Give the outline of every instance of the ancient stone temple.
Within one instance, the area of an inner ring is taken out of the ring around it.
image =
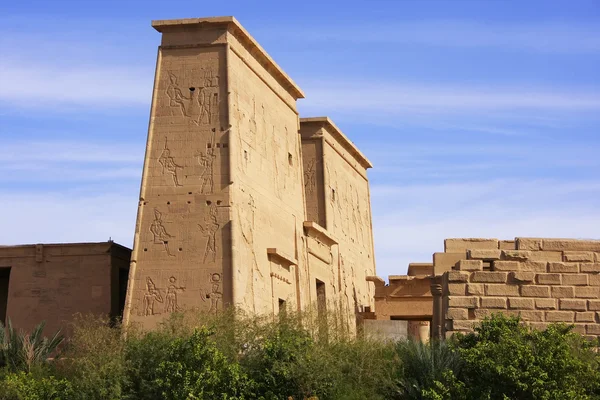
[[[329,118],[299,118],[295,100],[305,97],[301,90],[233,17],[155,21],[152,26],[163,34],[157,61],[150,121],[124,319],[151,328],[172,312],[193,309],[215,312],[227,305],[235,305],[249,312],[276,314],[285,309],[298,310],[313,306],[322,313],[334,309],[340,312],[348,329],[355,330],[356,315],[372,306],[375,285],[365,279],[375,273],[369,189],[366,171],[372,165]]]

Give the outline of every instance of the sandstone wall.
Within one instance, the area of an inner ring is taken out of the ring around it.
[[[543,329],[550,322],[563,322],[575,325],[575,332],[585,335],[600,336],[600,241],[552,239],[517,238],[512,247],[499,240],[451,239],[446,240],[446,250],[467,255],[462,259],[458,260],[451,270],[444,273],[442,279],[442,298],[443,330],[447,336],[455,332],[471,330],[474,325],[492,312],[500,312],[510,315],[520,315],[530,326]]]

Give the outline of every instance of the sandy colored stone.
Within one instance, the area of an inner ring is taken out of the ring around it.
[[[588,284],[588,275],[586,274],[564,274],[562,277],[562,281],[564,285],[583,286],[589,285]]]
[[[458,269],[461,271],[482,271],[483,269],[483,262],[480,260],[460,260],[458,263]]]
[[[549,273],[545,274],[537,274],[536,277],[536,283],[542,285],[561,285],[562,281],[561,276],[561,274],[555,273]]]
[[[466,287],[467,285],[463,283],[449,283],[448,286],[448,294],[452,296],[464,296],[466,293]]]
[[[578,322],[595,322],[595,312],[576,312],[575,315],[575,321]]]
[[[543,330],[547,329],[550,324],[546,322],[529,322],[528,325],[529,326],[534,329],[539,330]]]
[[[555,251],[585,251],[600,252],[600,240],[587,240],[565,239],[542,239],[542,250]]]
[[[526,250],[502,250],[501,253],[501,260],[516,261],[527,261],[530,257],[531,252]]]
[[[586,324],[586,333],[589,335],[600,335],[600,323],[595,323],[597,324]]]
[[[521,296],[526,297],[539,297],[541,298],[546,297],[550,297],[550,287],[546,286],[541,286],[530,285],[526,286],[522,286],[521,289]]]
[[[600,300],[588,300],[588,309],[591,311],[600,311]]]
[[[448,308],[446,318],[452,320],[467,320],[468,318],[468,310],[464,308]]]
[[[547,272],[547,262],[537,261],[526,261],[520,263],[520,269],[523,271],[541,272]]]
[[[433,254],[434,275],[440,275],[447,271],[452,270],[457,264],[461,260],[467,257],[465,250],[461,252],[443,253],[437,252]]]
[[[582,273],[600,273],[600,262],[596,262],[598,263],[581,263],[580,265],[580,269]]]
[[[585,311],[587,308],[587,304],[586,300],[572,299],[560,299],[559,302],[559,309],[562,310],[566,310]]]
[[[483,295],[484,293],[484,285],[482,284],[468,284],[467,287],[467,295]]]
[[[500,258],[501,251],[496,249],[473,249],[468,251],[469,259],[476,260],[499,260]]]
[[[474,308],[478,307],[479,303],[479,298],[470,296],[448,296],[448,306],[451,308],[462,308],[460,307],[469,308]]]
[[[456,331],[471,331],[475,325],[479,323],[479,321],[458,320],[453,320],[452,323],[452,329]]]
[[[588,284],[591,286],[600,286],[600,274],[590,274],[592,273],[588,274]]]
[[[579,263],[575,263],[553,262],[549,262],[548,265],[548,272],[553,273],[579,273]]]
[[[475,309],[474,311],[474,315],[476,319],[482,320],[486,318],[487,317],[491,316],[493,312],[497,312],[499,310],[481,309]]]
[[[545,316],[545,320],[548,322],[573,322],[574,320],[574,315],[575,313],[571,311],[547,311]]]
[[[499,249],[502,250],[516,250],[516,241],[514,240],[499,240]]]
[[[507,307],[507,299],[505,298],[493,297],[482,297],[481,300],[481,308],[496,309],[506,309]]]
[[[535,302],[533,298],[509,298],[508,301],[508,308],[512,309],[516,309],[531,310],[535,308]]]
[[[586,326],[585,324],[577,323],[573,326],[572,332],[577,334],[582,335],[586,334]]]
[[[516,315],[519,315],[523,321],[540,322],[544,321],[545,313],[544,311],[535,311],[523,310],[519,310]]]
[[[568,251],[564,251],[563,254],[563,260],[566,262],[594,262],[594,253],[592,252],[586,252]]]
[[[469,276],[470,278],[470,273],[462,271],[450,271],[448,272],[447,273],[447,277],[449,282],[468,282]]]
[[[586,286],[578,286],[574,288],[575,292],[575,298],[586,298],[595,299],[600,298],[600,287]]]
[[[495,271],[518,271],[520,268],[520,263],[517,261],[494,261],[492,265],[492,270]]]
[[[471,281],[477,283],[506,283],[507,279],[507,272],[492,272],[482,271],[480,272],[474,272],[471,277]]]
[[[562,286],[559,287],[555,286],[551,288],[551,297],[556,298],[573,298],[574,296],[574,287]]]
[[[520,285],[498,284],[485,284],[485,292],[487,296],[519,296],[519,291]]]
[[[465,251],[475,249],[498,249],[498,239],[468,238],[452,238],[450,239],[446,239],[444,243],[445,245],[445,252],[447,253]]]
[[[535,299],[535,307],[538,309],[549,310],[553,310],[557,308],[556,301],[555,299],[541,298],[539,299]]]
[[[542,246],[542,239],[536,238],[516,238],[516,249],[523,250],[535,250],[533,251],[541,250]]]
[[[533,272],[526,272],[523,271],[519,272],[513,272],[509,275],[510,279],[516,282],[521,283],[529,283],[534,281],[535,277],[535,273]]]

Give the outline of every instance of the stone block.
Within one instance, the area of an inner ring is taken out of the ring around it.
[[[586,324],[586,333],[589,335],[600,335],[600,324]]]
[[[577,263],[552,262],[549,262],[548,265],[548,272],[553,273],[579,273],[579,264]]]
[[[572,331],[574,333],[581,334],[579,335],[584,335],[586,332],[585,324],[574,324]]]
[[[588,277],[588,284],[591,286],[600,286],[600,274],[589,274]]]
[[[563,254],[563,260],[567,262],[594,262],[594,253],[592,252],[567,251],[564,251]]]
[[[481,308],[494,309],[506,309],[507,307],[507,299],[505,298],[493,297],[482,297],[481,300]]]
[[[561,274],[555,273],[545,273],[541,274],[537,274],[536,277],[536,282],[541,285],[561,285],[562,281],[561,276]]]
[[[544,321],[545,312],[543,311],[518,311],[518,315],[520,316],[523,321],[540,322]]]
[[[581,273],[600,273],[600,262],[596,263],[584,263],[580,264],[580,269]]]
[[[550,323],[542,322],[529,322],[528,325],[529,326],[534,329],[539,330],[544,330],[548,328],[549,324]]]
[[[547,262],[535,261],[526,261],[520,263],[520,268],[522,271],[543,272],[547,272]]]
[[[511,309],[516,309],[531,310],[535,308],[535,302],[533,298],[522,298],[518,297],[516,298],[509,298],[508,301],[508,308]]]
[[[464,283],[449,283],[448,286],[448,294],[452,296],[464,296],[466,293],[466,284]]]
[[[479,297],[465,296],[450,296],[448,299],[448,306],[451,308],[455,307],[458,308],[474,308],[478,307],[479,301]]]
[[[535,305],[537,309],[546,310],[555,310],[556,308],[556,300],[554,299],[542,298],[540,299],[535,299]]]
[[[453,320],[467,320],[468,318],[468,310],[464,308],[449,308],[447,311],[446,319]]]
[[[588,286],[583,286],[579,287],[575,287],[574,292],[575,290],[575,298],[582,298],[595,299],[600,298],[600,287]]]
[[[530,256],[530,251],[524,250],[502,250],[501,253],[501,259],[503,260],[514,261],[525,261],[529,260]]]
[[[526,297],[540,297],[538,298],[550,297],[550,287],[546,286],[540,286],[529,285],[525,286],[521,286],[521,296]]]
[[[516,238],[516,249],[523,250],[532,250],[537,251],[542,249],[542,239],[536,238]]]
[[[507,272],[497,272],[477,271],[479,272],[474,272],[471,278],[471,282],[482,283],[506,283],[507,279]]]
[[[593,253],[595,254],[595,261],[596,263],[600,263],[600,252]]]
[[[542,250],[555,251],[585,251],[600,252],[600,240],[587,240],[565,239],[542,239]]]
[[[487,317],[491,316],[491,314],[495,311],[488,309],[475,309],[474,312],[475,318],[481,320],[485,319]]]
[[[481,260],[460,260],[457,265],[458,269],[462,271],[482,271],[483,269],[483,261]]]
[[[468,279],[470,275],[468,272],[456,271],[448,271],[447,274],[448,282],[468,282]]]
[[[485,292],[487,296],[519,296],[519,285],[499,284],[485,284]]]
[[[551,297],[556,298],[573,298],[574,296],[574,287],[560,286],[561,287],[555,286],[551,288]]]
[[[434,275],[440,275],[447,271],[452,270],[461,259],[466,259],[466,251],[461,252],[451,253],[433,253]]]
[[[479,321],[469,320],[453,320],[452,323],[452,327],[454,331],[472,331],[475,325],[479,323]]]
[[[573,322],[574,320],[574,315],[575,313],[571,311],[546,311],[545,320],[548,322]]]
[[[499,243],[499,249],[502,250],[515,250],[517,249],[515,240],[499,240],[498,245]]]
[[[559,309],[561,310],[565,310],[586,311],[587,309],[587,302],[586,300],[576,299],[560,299],[559,302]]]
[[[520,263],[517,261],[494,261],[492,266],[492,270],[495,271],[516,271],[520,270]]]
[[[575,315],[575,321],[578,322],[595,322],[595,312],[576,312]]]
[[[467,284],[467,295],[483,295],[484,293],[484,285],[482,284]]]
[[[447,239],[444,241],[446,253],[464,251],[474,249],[498,249],[498,239],[468,238],[453,238],[451,239]]]
[[[535,277],[535,273],[533,272],[526,272],[522,271],[520,272],[512,272],[510,275],[510,280],[520,283],[529,283],[534,281]]]
[[[593,311],[600,311],[600,300],[588,300],[588,310]]]
[[[564,285],[583,286],[587,286],[588,284],[588,275],[586,274],[564,274],[562,278],[563,283]]]
[[[476,260],[499,260],[500,258],[501,251],[496,249],[473,249],[468,251],[469,259]]]

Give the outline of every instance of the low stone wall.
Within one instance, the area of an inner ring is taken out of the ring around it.
[[[459,246],[461,251],[466,251],[466,259],[459,260],[451,270],[444,273],[441,280],[442,290],[441,306],[443,334],[447,337],[456,332],[472,330],[473,326],[491,313],[500,312],[510,315],[519,315],[528,324],[536,328],[545,328],[549,323],[563,322],[575,325],[575,332],[590,336],[600,336],[600,241],[553,239],[516,238],[513,249],[499,247],[499,242],[481,241],[477,242],[472,239],[449,239],[452,246]],[[473,248],[480,244],[482,248]]]

